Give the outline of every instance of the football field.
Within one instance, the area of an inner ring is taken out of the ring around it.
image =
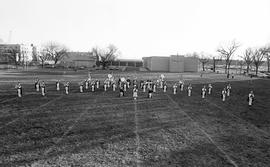
[[[6,75],[2,74],[0,88],[0,166],[106,166],[110,167],[129,166],[239,166],[269,166],[270,158],[270,79],[258,79],[250,80],[239,75],[234,79],[226,79],[225,75],[219,74],[206,74],[201,78],[199,74],[187,73],[180,74],[174,73],[165,73],[165,79],[168,83],[170,89],[165,93],[159,88],[152,99],[147,98],[147,94],[140,89],[137,100],[132,99],[132,90],[128,89],[124,97],[119,97],[119,89],[114,93],[110,87],[106,92],[101,88],[93,92],[86,90],[82,93],[79,92],[78,82],[87,77],[87,72],[28,72],[10,73]],[[192,97],[187,97],[187,91],[178,91],[175,96],[172,92],[172,84],[179,81],[179,75],[188,83],[193,83]],[[113,74],[117,76],[125,76],[131,79],[135,76],[139,79],[156,79],[161,73],[123,72]],[[46,81],[47,94],[43,98],[40,92],[35,92],[34,83],[35,76]],[[58,79],[71,82],[70,93],[65,95],[62,84],[60,93],[55,90],[55,83]],[[213,93],[204,99],[200,98],[202,85],[212,83],[213,87]],[[232,95],[222,102],[220,92],[229,82],[232,86]],[[23,97],[18,99],[14,86],[19,79],[22,83],[23,89]],[[247,101],[248,94],[251,89],[255,92],[255,104],[249,108]],[[93,72],[91,78],[104,79],[108,73]]]

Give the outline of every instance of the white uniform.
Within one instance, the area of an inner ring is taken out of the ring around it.
[[[125,92],[127,89],[127,84],[125,82],[123,86]]]
[[[188,87],[188,96],[191,96],[192,90],[192,86],[190,84]]]
[[[180,91],[183,91],[184,89],[184,82],[180,81],[179,80],[180,87]]]
[[[138,96],[138,90],[139,89],[135,88],[133,90],[133,96],[134,100],[136,100]]]
[[[42,96],[45,96],[45,83],[43,81],[40,86],[41,86],[41,90]]]
[[[68,96],[69,92],[69,82],[68,82],[64,85],[65,87],[65,94],[67,94]]]
[[[116,84],[114,82],[112,85],[113,91],[116,91]]]
[[[153,92],[156,92],[156,84],[154,84],[153,87]]]
[[[100,84],[98,80],[96,83],[96,88],[99,89],[99,84]]]
[[[163,90],[165,93],[167,90],[167,85],[164,85]]]
[[[202,89],[202,98],[205,98],[206,92],[206,88],[204,86]]]
[[[212,91],[212,85],[210,83],[208,86],[208,94],[210,95]]]
[[[88,80],[86,80],[85,85],[85,89],[88,89],[89,88],[89,84]]]
[[[20,83],[19,83],[14,87],[17,89],[17,93],[18,97],[22,97],[22,87]]]
[[[143,92],[146,92],[146,84],[143,84]]]
[[[83,83],[84,82],[80,83],[80,93],[83,93]]]
[[[229,85],[227,85],[227,96],[231,96],[230,95],[231,86]]]
[[[56,83],[56,90],[59,91],[60,89],[60,84],[58,80]]]
[[[38,79],[35,83],[35,84],[36,91],[40,91],[39,90],[40,85]]]
[[[173,94],[176,94],[177,90],[177,85],[174,85],[173,88]]]
[[[251,106],[254,100],[254,96],[253,92],[250,92],[248,96],[248,102],[249,106]]]
[[[222,101],[225,101],[226,99],[226,93],[227,95],[226,89],[223,89],[221,93],[222,95]]]

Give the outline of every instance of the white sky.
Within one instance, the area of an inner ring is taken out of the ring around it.
[[[113,44],[117,46],[122,54],[121,58],[140,58],[146,56],[168,56],[172,54],[182,54],[196,52],[203,52],[213,54],[217,54],[216,50],[219,45],[234,39],[240,43],[242,50],[248,47],[254,47],[263,46],[270,43],[270,0],[0,0],[0,38],[7,42],[9,31],[12,31],[12,43],[28,43],[41,44],[47,41],[56,41],[64,44],[74,51],[90,51],[93,46],[105,46],[109,44]],[[241,50],[237,53],[241,54]]]

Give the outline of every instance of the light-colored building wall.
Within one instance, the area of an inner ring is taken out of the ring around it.
[[[184,72],[184,64],[185,66],[184,61],[185,57],[183,56],[176,55],[172,55],[171,57],[170,55],[170,63],[169,67],[170,67],[169,71],[172,72]]]
[[[184,60],[184,65],[185,63],[184,67],[184,71],[187,72],[198,72],[198,68],[199,62],[198,58],[192,57],[185,57]]]
[[[182,55],[173,55],[169,57],[144,57],[143,60],[143,67],[147,68],[151,71],[156,71],[175,72],[197,72],[198,70],[198,66],[199,62],[197,58],[189,57],[185,57]]]

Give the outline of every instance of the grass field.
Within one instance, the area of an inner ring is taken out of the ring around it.
[[[220,92],[228,80],[221,74],[208,74],[200,78],[198,74],[186,73],[181,75],[185,80],[193,84],[193,93],[191,97],[187,97],[187,92],[179,92],[173,96],[171,88],[165,94],[159,89],[152,99],[148,99],[146,94],[139,90],[139,97],[137,101],[132,100],[132,91],[129,89],[125,97],[119,98],[118,93],[111,90],[107,92],[101,91],[79,93],[78,81],[87,77],[87,72],[59,71],[55,72],[43,71],[29,71],[25,72],[0,72],[0,166],[117,166],[245,166],[269,166],[270,162],[270,86],[270,80],[248,80],[244,77],[238,76],[233,80],[229,80],[232,86],[232,94],[225,102],[221,101]],[[41,94],[34,91],[33,82],[36,76],[47,81],[48,92],[46,97],[41,97]],[[71,91],[69,95],[54,90],[56,79],[67,80],[71,81]],[[155,78],[161,74],[157,73],[122,72],[114,75],[119,76],[136,76],[140,79]],[[206,83],[213,83],[213,94],[201,100],[200,94],[201,86]],[[22,99],[17,98],[14,86],[17,80],[22,81],[24,95]],[[255,103],[251,108],[247,104],[247,95],[251,88],[255,93]],[[169,85],[178,80],[180,74],[174,73],[165,73]],[[106,77],[107,72],[93,72],[92,77],[101,79]]]

